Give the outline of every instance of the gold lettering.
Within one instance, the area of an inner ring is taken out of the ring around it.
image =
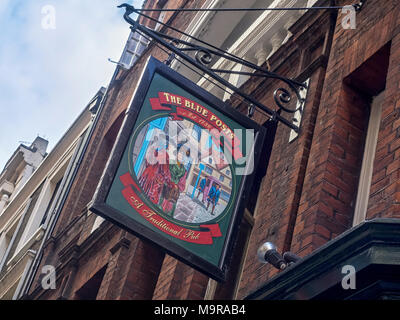
[[[152,223],[157,226],[161,229],[166,231],[179,237],[184,229],[180,228],[182,229],[177,230],[170,227],[168,225],[163,219],[158,220],[152,216],[156,215],[156,213],[152,211],[148,210],[144,210],[143,212],[147,215],[145,217]]]
[[[170,96],[170,94],[169,93],[165,93],[164,91],[163,95],[164,93],[165,99],[168,101],[166,102],[170,102],[169,98]]]
[[[139,209],[145,204],[143,203],[142,203],[139,201],[133,196],[131,196],[131,200],[133,205],[138,209]]]
[[[192,231],[193,230],[188,230],[183,237],[186,239],[197,240],[200,238],[200,233]]]
[[[147,210],[143,210],[143,213],[146,214],[146,218],[150,218],[157,213],[154,212],[152,211],[145,209]]]

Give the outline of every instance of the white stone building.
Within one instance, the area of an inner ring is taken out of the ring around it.
[[[0,299],[10,300],[17,299],[21,296],[35,259],[37,259],[47,233],[51,232],[51,225],[63,203],[63,199],[68,192],[76,164],[82,151],[82,147],[89,136],[89,132],[93,122],[93,115],[97,110],[106,89],[102,88],[85,108],[49,154],[46,153],[48,142],[40,137],[36,138],[30,147],[21,144],[9,160],[0,176]]]

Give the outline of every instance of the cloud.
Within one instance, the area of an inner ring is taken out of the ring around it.
[[[95,1],[91,0],[0,0],[0,27],[2,31],[0,35],[0,71],[0,171],[20,141],[33,141],[37,134],[45,135],[50,142],[50,148],[54,146],[101,86],[107,86],[116,66],[107,61],[108,58],[119,59],[129,34],[129,27],[122,18],[123,10],[116,8],[120,1],[108,0]],[[55,10],[55,29],[43,29],[42,23],[46,16],[41,9],[47,5],[53,6]],[[140,6],[142,1],[134,1],[134,6]]]

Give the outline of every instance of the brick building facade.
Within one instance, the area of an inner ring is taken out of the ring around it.
[[[264,67],[270,66],[272,71],[302,81],[310,80],[299,137],[291,142],[289,128],[279,124],[267,173],[254,184],[253,196],[248,205],[243,219],[226,284],[219,284],[148,243],[99,218],[88,209],[120,128],[147,57],[151,55],[164,62],[169,56],[153,43],[129,70],[118,69],[106,92],[87,148],[52,235],[46,242],[37,270],[46,265],[55,265],[57,274],[57,290],[43,290],[40,284],[42,275],[37,271],[26,293],[27,299],[232,299],[280,297],[285,299],[290,296],[273,296],[271,292],[278,289],[277,278],[289,286],[295,277],[297,266],[279,275],[271,266],[261,264],[257,259],[257,248],[267,240],[273,242],[281,252],[290,251],[306,259],[301,263],[309,263],[332,243],[337,243],[352,230],[368,229],[368,223],[359,225],[361,221],[377,218],[399,218],[400,129],[400,10],[396,0],[385,1],[369,0],[357,14],[357,29],[345,30],[342,25],[343,15],[336,10],[311,10],[301,13],[287,29],[289,36],[262,61]],[[252,77],[242,84],[242,89],[265,105],[273,105],[274,80]],[[169,24],[186,31],[197,16],[192,12],[168,13],[162,17]],[[163,1],[149,0],[144,4],[148,7],[198,7],[210,5],[210,1]],[[381,94],[380,116],[377,122],[377,141],[368,143],[367,138],[373,123],[370,110],[375,98]],[[247,106],[234,94],[229,101],[232,106],[247,113]],[[349,4],[349,1],[313,1],[315,6]],[[375,156],[372,166],[364,165],[367,152],[371,153],[369,143]],[[368,183],[368,172],[372,173],[369,190],[360,193],[360,178],[363,185]],[[262,124],[269,119],[257,111],[253,119]],[[362,204],[362,196],[367,198],[367,209],[356,212],[356,206]],[[394,235],[391,248],[397,252],[399,248]],[[313,295],[294,296],[296,298],[313,298]],[[308,278],[312,282],[316,273]]]

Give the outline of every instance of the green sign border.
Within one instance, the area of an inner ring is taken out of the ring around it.
[[[124,188],[118,179],[121,172],[121,164],[129,153],[133,130],[138,127],[137,122],[141,123],[139,118],[141,110],[148,100],[149,90],[155,76],[159,75],[187,94],[187,98],[196,101],[212,108],[226,121],[236,123],[243,128],[255,130],[255,141],[253,150],[254,164],[254,172],[257,167],[266,137],[266,129],[237,111],[159,61],[150,56],[135,92],[134,97],[129,108],[107,165],[95,194],[90,210],[130,232],[144,240],[151,242],[164,250],[169,254],[214,279],[221,282],[225,281],[228,267],[238,230],[243,214],[246,201],[255,173],[241,177],[237,192],[236,198],[231,196],[232,208],[230,217],[221,217],[227,220],[223,241],[218,248],[218,252],[210,245],[208,253],[205,245],[198,251],[199,245],[189,244],[182,244],[182,241],[151,227],[149,223],[133,218],[132,207],[128,213],[128,208],[126,203],[121,206],[123,197],[115,191]]]

